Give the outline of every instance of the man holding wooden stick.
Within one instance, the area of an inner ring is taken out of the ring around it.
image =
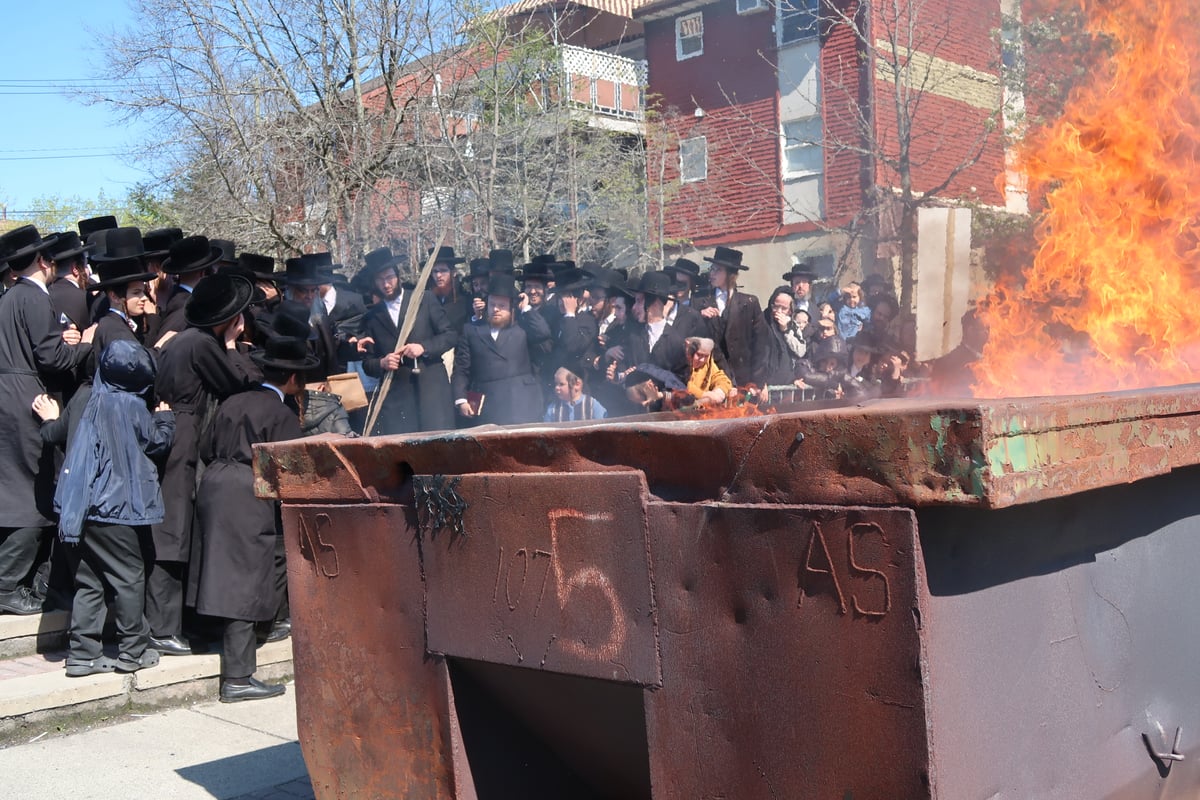
[[[370,308],[364,319],[366,356],[363,366],[368,375],[386,378],[372,402],[365,435],[453,429],[455,424],[449,380],[442,358],[443,354],[454,349],[458,337],[441,305],[423,291],[401,281],[398,266],[401,259],[394,257],[388,247],[380,247],[365,256],[364,272],[370,274],[383,300]],[[401,342],[403,331],[411,315],[411,328]],[[409,311],[413,301],[418,304],[414,313]]]

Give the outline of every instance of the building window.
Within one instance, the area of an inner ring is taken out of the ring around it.
[[[782,126],[783,144],[783,169],[785,178],[794,178],[815,175],[823,172],[823,129],[821,116],[817,115],[783,122]]]
[[[820,0],[780,0],[779,7],[779,19],[780,41],[782,45],[817,38],[819,31],[818,27]]]
[[[693,14],[682,16],[676,19],[676,38],[677,60],[682,60],[703,54],[703,12],[698,12]]]
[[[693,182],[702,181],[707,178],[707,148],[705,136],[681,140],[679,145],[680,165],[680,176],[681,182]]]
[[[736,12],[739,14],[747,14],[768,8],[766,0],[736,0]]]

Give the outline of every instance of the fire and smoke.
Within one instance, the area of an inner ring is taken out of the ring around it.
[[[1083,0],[1091,31],[1111,38],[1116,51],[1090,83],[1073,91],[1061,118],[1029,137],[1021,158],[1033,196],[1045,196],[1035,261],[1018,285],[999,285],[980,309],[990,335],[976,368],[975,395],[991,397],[1094,392],[1200,381],[1200,15],[1193,0]]]

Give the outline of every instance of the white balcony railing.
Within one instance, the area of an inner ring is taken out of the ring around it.
[[[640,121],[644,119],[646,74],[646,62],[589,49],[568,45],[560,45],[563,70],[572,103],[586,110],[603,115]]]

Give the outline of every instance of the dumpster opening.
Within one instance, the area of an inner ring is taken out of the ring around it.
[[[642,689],[637,686],[457,658],[446,659],[467,761],[478,800],[493,798],[573,798],[603,800],[607,798],[651,799],[649,760]]]

